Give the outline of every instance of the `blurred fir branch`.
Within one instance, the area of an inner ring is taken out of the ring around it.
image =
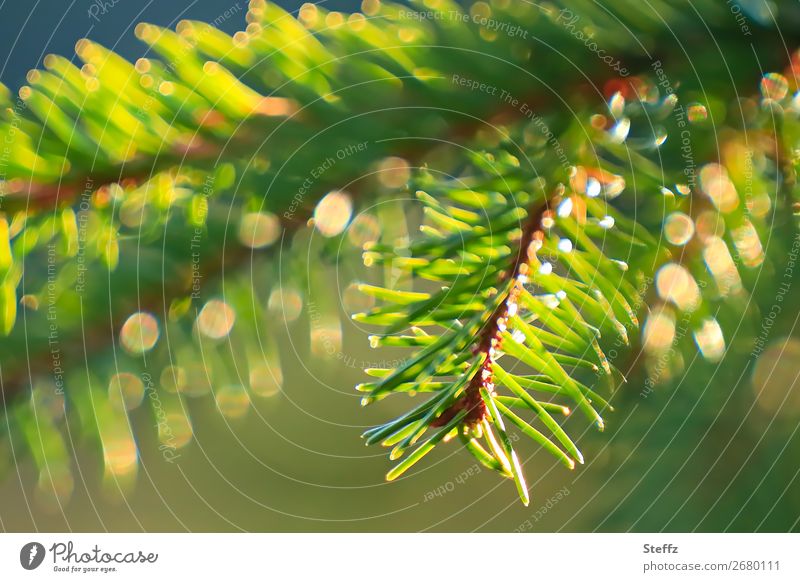
[[[392,445],[394,458],[410,452],[388,475],[395,479],[441,441],[459,434],[475,458],[515,481],[523,502],[529,495],[508,430],[513,425],[571,467],[583,457],[556,417],[574,407],[600,428],[607,401],[593,386],[603,377],[611,388],[634,368],[614,363],[643,320],[643,355],[631,350],[653,384],[664,374],[655,363],[690,334],[707,360],[719,360],[726,347],[719,311],[751,314],[754,327],[766,306],[748,296],[759,273],[778,271],[796,237],[798,116],[796,39],[774,34],[776,17],[785,31],[800,30],[797,3],[777,2],[778,16],[751,8],[750,42],[724,2],[637,2],[473,3],[468,9],[447,1],[412,2],[413,7],[364,0],[361,14],[344,15],[306,4],[295,18],[269,2],[251,1],[245,30],[231,37],[200,22],[182,22],[174,32],[142,23],[135,32],[158,56],[130,63],[87,39],[75,46],[83,67],[52,54],[15,97],[3,87],[0,132],[10,147],[2,158],[0,249],[4,432],[11,443],[25,442],[40,472],[39,489],[59,503],[73,489],[67,431],[95,439],[103,452],[107,478],[125,482],[137,474],[138,452],[130,417],[147,396],[163,444],[175,450],[189,443],[193,429],[185,400],[213,392],[217,406],[232,418],[246,412],[251,396],[274,395],[283,383],[274,321],[294,319],[304,303],[315,310],[310,342],[320,357],[342,338],[336,299],[326,294],[324,265],[343,239],[370,243],[364,260],[383,266],[382,279],[361,289],[382,304],[358,319],[388,328],[372,344],[418,348],[398,369],[371,369],[376,381],[361,385],[367,403],[397,392],[434,394],[407,414],[366,433],[367,441]],[[426,217],[419,237],[408,242],[403,225],[415,210],[388,205],[377,217],[365,213],[343,234],[358,198],[391,196],[410,181]],[[279,238],[291,239],[289,281],[269,253]],[[597,47],[617,56],[628,77],[600,58]],[[366,167],[396,178],[358,182]],[[441,139],[466,144],[461,156],[443,150]],[[710,35],[718,51],[687,52]],[[783,68],[762,78],[760,98],[752,95],[763,70]],[[326,168],[325,160],[338,150],[348,153]],[[408,165],[428,166],[409,178]],[[720,58],[734,67],[720,76]]]

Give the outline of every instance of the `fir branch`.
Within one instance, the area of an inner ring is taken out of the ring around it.
[[[466,411],[463,422],[470,429],[483,422],[487,414],[486,405],[482,396],[482,389],[491,393],[493,383],[492,376],[497,354],[502,348],[502,333],[507,329],[508,319],[517,312],[519,295],[523,290],[527,281],[530,262],[544,239],[542,220],[549,209],[549,203],[546,199],[543,203],[538,203],[529,212],[518,243],[518,247],[512,263],[501,276],[501,280],[507,280],[508,289],[504,297],[487,320],[479,334],[477,344],[473,349],[475,355],[482,357],[483,363],[478,372],[471,378],[463,396],[452,405],[438,418],[433,421],[432,426],[440,426],[447,423],[462,410]]]

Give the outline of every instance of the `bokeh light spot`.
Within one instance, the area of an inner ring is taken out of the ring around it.
[[[708,113],[707,109],[703,104],[696,103],[690,104],[687,108],[687,117],[690,123],[700,123],[705,121],[708,117]]]
[[[787,95],[789,87],[787,79],[783,75],[776,73],[767,73],[762,79],[760,85],[761,92],[764,98],[777,101],[781,100]]]
[[[739,204],[739,199],[734,184],[730,179],[727,170],[722,166],[716,163],[712,163],[704,166],[700,171],[700,180],[702,189],[719,211],[726,213],[735,210]]]
[[[656,276],[656,287],[659,295],[663,300],[672,302],[680,309],[686,311],[693,311],[700,304],[700,294],[698,286],[694,278],[685,267],[674,263],[668,263],[659,270]]]
[[[184,391],[187,383],[187,375],[185,369],[179,366],[167,366],[162,371],[159,378],[160,386],[167,391],[175,393]]]
[[[724,354],[725,350],[725,342],[721,327],[715,318],[708,318],[703,321],[700,328],[694,332],[694,337],[698,347],[703,357],[712,362],[716,362],[720,360]]]
[[[120,340],[121,344],[125,350],[135,355],[141,354],[150,350],[154,347],[159,337],[160,332],[158,321],[153,315],[143,312],[137,312],[129,317],[123,325],[120,334]]]
[[[349,222],[352,215],[353,208],[350,196],[346,193],[339,191],[332,191],[322,198],[315,208],[313,215],[313,224],[322,235],[326,237],[332,237],[341,233],[345,228]]]
[[[261,397],[270,397],[274,396],[280,392],[283,381],[283,375],[280,366],[274,365],[261,364],[255,366],[250,370],[249,377],[250,387],[253,393]]]
[[[408,162],[403,158],[391,156],[383,159],[378,166],[378,180],[386,188],[396,189],[405,187],[411,175]]]
[[[250,399],[249,394],[244,387],[237,385],[227,385],[216,391],[215,397],[217,405],[222,414],[231,419],[240,418],[245,415],[250,406]]]
[[[286,322],[292,322],[296,320],[302,311],[303,306],[303,302],[302,298],[298,292],[289,288],[281,287],[273,290],[269,297],[267,306],[269,311],[275,315],[282,316]]]
[[[108,388],[109,399],[112,405],[121,410],[130,410],[134,409],[140,405],[144,396],[144,385],[141,379],[137,376],[130,373],[124,372],[112,376]]]
[[[671,347],[675,338],[676,328],[674,316],[670,310],[660,310],[652,313],[648,316],[643,327],[642,338],[642,343],[645,351],[651,354],[658,354],[663,352]]]
[[[203,335],[212,339],[220,339],[226,337],[231,331],[236,318],[235,310],[222,300],[210,300],[205,304],[197,318],[197,323],[198,331]]]
[[[281,229],[279,219],[274,214],[265,212],[254,212],[245,214],[242,218],[238,234],[240,242],[245,246],[252,248],[263,248],[272,244],[279,238]]]
[[[668,242],[673,245],[679,246],[686,245],[695,233],[695,227],[694,223],[690,217],[684,213],[680,212],[674,212],[666,218],[664,225],[664,235]]]

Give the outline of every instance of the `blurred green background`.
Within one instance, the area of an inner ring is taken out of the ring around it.
[[[341,353],[327,363],[308,353],[309,320],[301,315],[282,339],[281,355],[284,360],[284,392],[254,402],[246,416],[231,420],[219,414],[211,395],[189,400],[197,440],[182,448],[172,464],[160,454],[150,411],[140,410],[132,415],[141,453],[138,482],[123,498],[114,482],[102,481],[102,459],[79,452],[73,499],[63,507],[40,503],[33,494],[37,475],[29,458],[8,469],[0,487],[0,514],[4,530],[142,531],[419,531],[797,531],[800,502],[798,472],[800,399],[796,385],[799,341],[792,339],[782,358],[767,354],[776,368],[760,399],[754,400],[752,365],[744,354],[729,353],[718,366],[690,361],[685,375],[644,397],[633,379],[616,393],[605,433],[580,432],[582,419],[571,418],[588,463],[571,473],[531,442],[520,442],[532,498],[529,508],[520,505],[513,484],[477,467],[473,458],[456,443],[438,448],[414,471],[393,484],[382,481],[391,464],[385,450],[364,447],[359,435],[364,428],[406,410],[406,399],[390,399],[363,409],[352,386],[365,379],[358,367],[375,359],[362,330],[346,325]]]

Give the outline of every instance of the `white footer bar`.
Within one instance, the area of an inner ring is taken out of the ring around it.
[[[415,582],[457,580],[529,580],[689,580],[800,580],[800,537],[796,534],[1,534],[0,539],[0,580],[86,579],[124,581],[161,580],[190,575],[206,580],[224,576],[223,582],[243,580],[386,582],[406,580]]]

